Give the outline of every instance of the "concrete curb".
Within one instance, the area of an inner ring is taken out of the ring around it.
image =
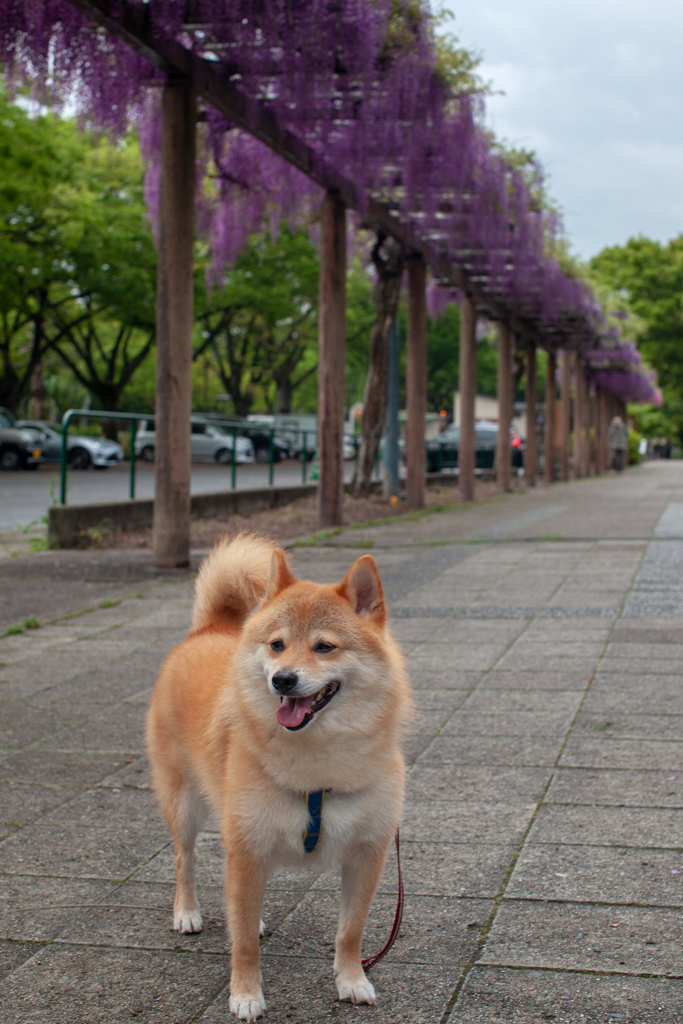
[[[154,499],[126,499],[117,501],[51,506],[48,511],[48,542],[51,547],[71,548],[80,546],[83,537],[90,531],[124,531],[142,529],[152,526]],[[191,496],[191,515],[196,518],[241,514],[284,506],[316,492],[318,483],[200,493]],[[446,474],[427,474],[426,482],[457,486],[457,472]],[[380,480],[371,483],[371,491],[376,494],[383,488]],[[345,491],[351,487],[347,483]]]
[[[135,530],[152,526],[154,499],[129,499],[110,502],[50,506],[49,510],[48,527],[48,541],[51,547],[69,548],[78,546],[82,536],[91,530]],[[215,516],[241,514],[287,505],[298,499],[314,493],[318,489],[316,484],[282,487],[242,489],[197,494],[191,497],[191,515],[200,518],[209,518]]]

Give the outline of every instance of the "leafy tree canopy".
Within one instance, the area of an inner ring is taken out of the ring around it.
[[[647,363],[657,371],[665,400],[664,413],[676,423],[678,433],[683,439],[683,234],[665,244],[643,237],[632,238],[624,245],[605,248],[591,262],[590,267],[597,280],[616,303],[624,304],[641,321],[638,344]]]
[[[151,347],[154,333],[156,256],[145,214],[142,165],[136,141],[131,138],[115,146],[78,130],[74,122],[39,113],[35,115],[0,94],[0,402],[18,410],[27,399],[34,375],[42,376],[44,364],[58,356],[102,406],[115,406],[122,390]]]

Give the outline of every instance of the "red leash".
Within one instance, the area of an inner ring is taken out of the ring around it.
[[[399,836],[399,832],[397,829],[395,840],[397,860],[398,876],[398,898],[396,911],[393,926],[388,941],[382,950],[378,953],[371,957],[362,959],[361,964],[365,972],[369,972],[372,967],[381,960],[392,947],[398,936],[402,920],[404,901],[404,890],[400,860]]]

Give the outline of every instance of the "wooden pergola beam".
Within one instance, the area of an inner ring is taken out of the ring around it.
[[[153,527],[154,560],[156,565],[165,569],[189,565],[190,541],[190,498],[191,446],[190,423],[192,388],[193,287],[196,94],[187,78],[168,77],[162,100],[160,214],[157,277],[156,337],[157,342],[155,440],[155,493]]]
[[[525,360],[526,364],[525,371],[526,382],[525,386],[526,430],[527,434],[526,443],[524,475],[525,483],[529,486],[535,486],[537,474],[538,454],[536,434],[537,367],[536,356],[536,347],[532,340],[527,339],[526,343]]]
[[[476,459],[475,422],[476,380],[476,326],[477,314],[474,299],[466,294],[461,302],[460,313],[459,388],[460,398],[459,404],[460,412],[458,455],[458,481],[460,498],[464,501],[472,501],[474,497],[475,465]]]
[[[560,466],[561,478],[564,482],[569,480],[570,472],[570,443],[571,421],[571,364],[570,353],[566,348],[561,351],[561,432],[560,455]]]
[[[511,456],[510,435],[513,407],[513,398],[512,333],[508,324],[499,323],[499,343],[497,377],[497,388],[499,408],[498,425],[498,435],[495,458],[496,464],[496,478],[498,490],[504,493],[510,491],[511,477]]]
[[[406,451],[407,468],[406,495],[408,506],[415,511],[424,507],[426,459],[425,428],[427,405],[427,314],[426,291],[426,265],[421,256],[415,255],[408,262],[408,283],[409,293],[406,380],[407,428]]]
[[[343,494],[343,439],[346,396],[345,378],[346,328],[346,206],[338,195],[327,192],[323,203],[318,327],[319,333],[318,400],[318,441],[319,463],[318,510],[319,524],[324,527],[341,525]]]
[[[532,321],[515,315],[505,302],[501,303],[480,289],[463,268],[440,256],[435,256],[428,239],[422,238],[418,227],[411,227],[400,221],[390,208],[372,196],[359,197],[353,182],[329,167],[321,168],[317,153],[295,133],[281,127],[274,115],[261,100],[247,96],[231,78],[238,69],[228,62],[206,59],[174,39],[160,36],[153,32],[149,5],[131,0],[67,0],[71,4],[129,45],[154,66],[170,75],[181,75],[191,80],[199,97],[297,168],[327,192],[333,192],[350,208],[362,213],[364,222],[375,230],[380,229],[397,240],[408,253],[417,252],[428,263],[435,277],[448,281],[450,286],[472,295],[478,308],[495,320],[506,320],[515,331],[542,343]]]
[[[556,428],[556,376],[557,362],[555,350],[548,353],[546,380],[545,399],[545,480],[548,484],[553,483],[555,479],[555,450]]]

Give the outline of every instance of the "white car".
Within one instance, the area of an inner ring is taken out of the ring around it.
[[[232,461],[233,445],[233,432],[230,428],[221,426],[203,419],[191,417],[191,453],[192,461],[213,461],[222,465],[230,465]],[[136,456],[144,461],[153,462],[155,457],[156,434],[154,427],[154,420],[142,420],[139,424],[136,434],[135,447]],[[235,459],[236,463],[246,463],[255,461],[254,445],[250,439],[238,433],[236,437]]]

